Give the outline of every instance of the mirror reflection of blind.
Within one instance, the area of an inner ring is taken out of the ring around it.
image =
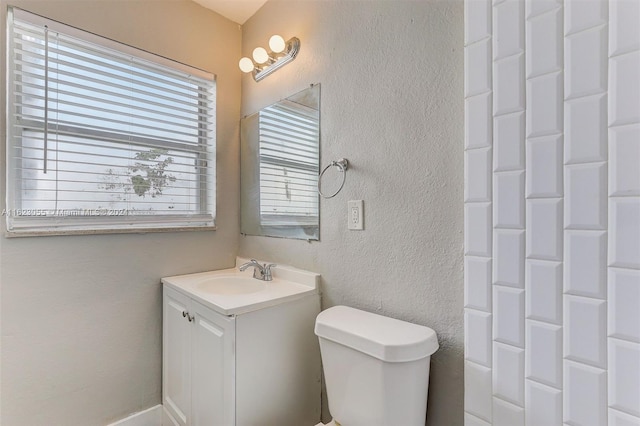
[[[319,111],[294,102],[285,100],[261,110],[259,114],[260,190],[260,221],[263,226],[317,225],[318,217],[318,201],[317,186],[319,166]]]
[[[10,208],[40,210],[59,219],[62,211],[68,220],[87,217],[102,225],[110,221],[100,213],[105,209],[127,212],[127,223],[142,222],[181,226],[212,224],[214,182],[207,177],[213,175],[213,156],[208,157],[213,145],[215,84],[212,77],[196,76],[190,72],[158,64],[57,31],[16,18],[12,25],[12,72],[15,77],[12,91],[16,105],[11,116],[9,163],[17,165],[12,175],[15,185],[10,191]],[[18,219],[11,226],[20,227]]]

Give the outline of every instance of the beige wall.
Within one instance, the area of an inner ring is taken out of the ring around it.
[[[273,33],[301,38],[301,52],[296,60],[259,83],[245,75],[242,84],[242,110],[243,116],[306,87],[310,83],[321,83],[321,142],[322,164],[345,156],[351,163],[344,190],[337,197],[321,202],[321,242],[310,242],[261,237],[240,237],[240,254],[294,265],[322,273],[323,309],[339,303],[430,326],[436,330],[442,348],[433,356],[427,424],[454,426],[463,424],[462,229],[463,152],[463,5],[461,0],[381,1],[300,1],[270,0],[243,27],[242,51],[247,56],[255,46],[264,45]],[[347,203],[351,199],[365,200],[365,231],[347,231]]]
[[[0,424],[9,426],[102,425],[161,402],[161,290],[159,279],[164,276],[233,266],[238,244],[238,123],[240,107],[240,74],[235,63],[240,54],[241,32],[238,25],[187,0],[69,1],[48,0],[44,1],[2,0],[0,23],[2,70],[4,70],[6,6],[10,4],[215,73],[218,86],[217,130],[218,204],[217,219],[218,231],[129,235],[72,236],[10,239],[0,237],[1,388],[2,394]],[[5,114],[3,101],[0,126],[4,140]],[[4,195],[4,153],[3,149],[1,187]]]

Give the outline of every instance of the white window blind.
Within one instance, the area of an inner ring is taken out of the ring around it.
[[[9,232],[54,232],[209,227],[214,225],[215,199],[215,83],[213,75],[23,11],[12,7],[9,14],[8,142],[7,221]]]
[[[291,101],[284,100],[261,110],[259,114],[260,152],[260,221],[263,226],[318,226],[318,196],[317,189],[319,161],[319,111]]]

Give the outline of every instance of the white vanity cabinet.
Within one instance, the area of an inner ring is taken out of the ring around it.
[[[232,313],[225,311],[223,302],[216,304],[216,299],[182,285],[181,277],[163,278],[163,388],[164,426],[312,426],[320,422],[320,389],[321,367],[318,343],[313,331],[315,318],[320,311],[320,298],[317,290],[257,304],[250,308],[234,308]]]
[[[163,330],[163,404],[174,425],[186,426],[191,425],[234,425],[233,384],[235,368],[234,346],[235,332],[235,317],[223,316],[182,294],[165,286],[164,291]]]

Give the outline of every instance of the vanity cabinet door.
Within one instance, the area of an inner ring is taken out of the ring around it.
[[[163,301],[163,404],[165,408],[179,426],[186,426],[190,424],[191,408],[191,373],[192,369],[191,360],[191,337],[192,323],[185,314],[189,313],[190,299],[180,293],[165,287]]]
[[[217,313],[192,300],[191,305],[195,317],[192,332],[192,417],[191,426],[233,426],[235,422],[235,393],[234,389],[235,365],[234,347],[235,343],[235,322],[234,317],[228,317]]]

